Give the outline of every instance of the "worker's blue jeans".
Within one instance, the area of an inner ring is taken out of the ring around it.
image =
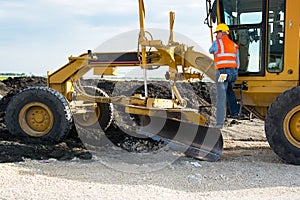
[[[238,69],[236,68],[224,68],[216,70],[216,119],[216,123],[219,125],[224,124],[226,111],[226,96],[227,98],[228,106],[230,113],[230,115],[234,116],[238,115],[239,110],[236,97],[234,92],[233,89],[235,82],[238,76]],[[227,79],[223,82],[218,82],[218,81],[220,74],[227,74]]]

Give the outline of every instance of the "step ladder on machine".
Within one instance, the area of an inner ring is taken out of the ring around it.
[[[242,115],[243,107],[243,90],[247,90],[248,88],[245,80],[242,84],[236,84],[234,87],[234,89],[238,89],[239,90],[239,94],[240,98],[238,99],[237,99],[239,106],[240,104],[239,109],[239,118],[237,119],[240,119]],[[253,114],[250,113],[249,119],[251,119],[251,115]]]

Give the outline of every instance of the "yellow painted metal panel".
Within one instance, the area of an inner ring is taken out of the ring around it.
[[[118,71],[116,67],[96,67],[98,68],[94,68],[94,75],[111,75],[115,76],[118,75]]]

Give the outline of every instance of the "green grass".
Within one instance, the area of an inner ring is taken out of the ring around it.
[[[0,81],[2,81],[8,78],[7,76],[0,76]]]

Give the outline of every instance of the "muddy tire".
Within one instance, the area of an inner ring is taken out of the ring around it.
[[[105,131],[105,130],[109,128],[113,120],[113,104],[111,103],[97,103],[97,107],[93,108],[89,108],[90,112],[83,114],[74,115],[75,120],[75,124],[76,123],[82,127],[98,128],[100,124],[101,129]],[[82,86],[82,88],[86,94],[97,97],[109,97],[108,94],[99,88],[92,86]]]
[[[293,164],[300,164],[300,87],[295,87],[285,92],[276,98],[276,99],[271,105],[268,110],[265,123],[265,130],[267,139],[271,147],[276,154],[281,158],[288,163]]]
[[[72,114],[67,101],[63,95],[56,91],[52,89],[45,87],[31,87],[26,89],[25,89],[13,96],[6,109],[6,113],[5,117],[6,125],[8,130],[11,134],[16,135],[45,140],[50,140],[59,141],[66,136],[69,132],[71,128],[73,121]]]

